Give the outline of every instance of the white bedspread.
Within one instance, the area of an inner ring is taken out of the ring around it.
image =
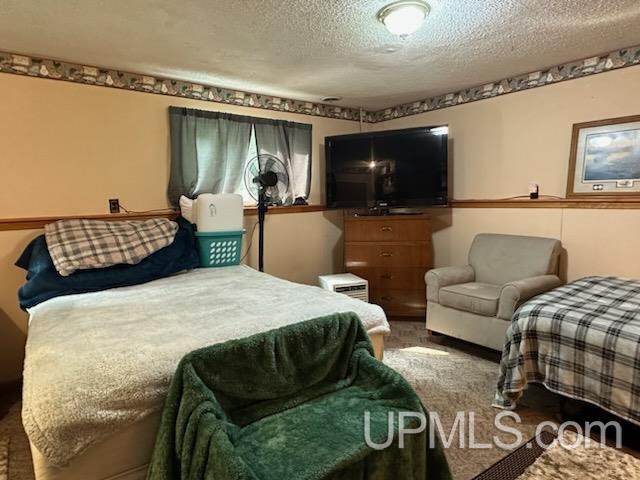
[[[172,375],[181,357],[194,349],[339,311],[355,311],[370,334],[388,333],[389,327],[382,308],[314,287],[288,282],[243,266],[212,269],[199,269],[142,285],[113,289],[100,292],[54,298],[32,308],[24,371],[23,422],[30,440],[53,465],[64,465],[76,455],[119,429],[161,409]]]

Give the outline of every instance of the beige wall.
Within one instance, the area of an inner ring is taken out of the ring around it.
[[[313,175],[310,203],[321,203],[323,196],[324,157],[322,142],[326,135],[358,132],[359,124],[354,122],[225,105],[185,99],[4,74],[0,74],[0,122],[2,187],[0,191],[0,218],[77,214],[108,213],[107,198],[117,198],[130,210],[145,210],[167,207],[166,192],[169,163],[168,106],[172,105],[313,123]],[[314,283],[317,275],[339,270],[342,259],[342,217],[340,212],[315,212],[269,216],[267,223],[265,267],[270,273],[299,282]],[[27,318],[17,305],[16,291],[24,279],[24,272],[12,265],[28,241],[41,232],[35,231],[0,232],[0,382],[20,377]],[[257,255],[257,236],[248,262],[255,266]],[[246,217],[246,228],[252,227],[256,217]]]
[[[6,74],[0,74],[0,133],[2,139],[1,160],[3,187],[0,191],[0,218],[26,216],[97,213],[108,213],[107,198],[118,197],[123,205],[132,210],[163,208],[167,205],[166,192],[169,169],[168,107],[173,105],[310,123],[313,127],[313,165],[310,203],[321,203],[323,197],[322,184],[324,157],[322,142],[326,135],[358,132],[358,122],[248,108],[166,96]]]
[[[640,97],[637,93],[640,82],[640,66],[628,68],[427,113],[371,125],[370,129],[388,129],[449,124],[453,162],[453,199],[490,199],[526,194],[529,182],[539,183],[541,193],[563,197],[565,193],[572,124],[580,122],[640,114]],[[567,251],[565,262],[566,274],[569,280],[592,274],[640,277],[640,259],[638,252],[640,241],[640,210],[512,209],[465,209],[457,208],[446,212],[434,210],[437,231],[434,236],[435,260],[438,266],[464,263],[473,236],[480,232],[497,232],[551,236],[561,239]]]

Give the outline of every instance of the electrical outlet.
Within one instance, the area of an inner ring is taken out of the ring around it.
[[[117,199],[109,199],[109,209],[110,213],[120,213],[120,208],[119,199],[115,198]]]

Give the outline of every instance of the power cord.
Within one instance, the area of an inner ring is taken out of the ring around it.
[[[251,249],[256,228],[258,226],[258,222],[256,222],[252,228],[251,230],[249,243],[245,253],[241,258],[240,261],[241,264],[243,262],[249,253]]]
[[[456,197],[455,201],[463,201],[461,202],[470,201],[505,201],[521,199],[530,199],[530,195],[520,195],[516,196],[496,198],[484,198],[480,199],[472,198],[465,198],[461,199]],[[550,199],[563,201],[568,199],[566,197],[562,197],[553,195],[539,195],[538,199]]]
[[[159,212],[164,213],[169,213],[174,212],[174,210],[170,208],[155,209],[142,211],[136,211],[127,209],[121,202],[119,206],[125,213],[132,214],[140,214],[155,213]]]
[[[498,200],[511,200],[523,198],[529,199],[531,197],[528,195],[517,195],[519,196],[515,196],[502,198],[495,199]],[[565,198],[557,196],[551,195],[540,195],[539,197],[540,199],[545,198],[549,198],[561,200],[565,200]]]

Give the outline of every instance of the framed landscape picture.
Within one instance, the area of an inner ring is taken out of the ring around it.
[[[640,115],[575,124],[573,128],[567,187],[567,197],[636,196],[640,198]]]

